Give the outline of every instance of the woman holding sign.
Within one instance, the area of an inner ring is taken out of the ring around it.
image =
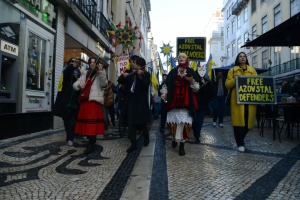
[[[231,111],[232,124],[235,138],[239,153],[240,152],[245,152],[245,148],[244,139],[249,130],[254,127],[254,124],[256,116],[256,105],[250,104],[237,104],[236,83],[235,76],[257,76],[257,73],[255,69],[249,65],[248,60],[244,52],[240,52],[237,56],[235,62],[235,66],[229,70],[225,84],[227,89],[231,90],[231,99],[230,103]]]

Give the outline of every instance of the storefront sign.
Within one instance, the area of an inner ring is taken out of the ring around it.
[[[23,100],[23,112],[37,112],[50,111],[51,109],[48,99],[49,95],[45,92],[39,92],[29,91],[25,91],[25,97]]]
[[[276,96],[275,81],[274,77],[266,76],[241,76],[236,78],[237,102],[239,104],[275,104],[277,103]]]
[[[2,39],[1,41],[1,51],[3,51],[10,54],[17,56],[18,56],[18,46],[12,44],[4,41]]]
[[[120,56],[116,58],[116,62],[115,62],[117,66],[117,76],[119,76],[123,73],[125,72],[127,63],[129,60],[129,56],[127,55],[125,56]]]
[[[189,60],[206,61],[206,55],[205,57],[206,47],[206,38],[204,37],[177,37],[177,55],[180,53],[184,53],[188,56]]]

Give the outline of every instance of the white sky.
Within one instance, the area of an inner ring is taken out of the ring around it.
[[[170,46],[174,46],[172,47],[174,57],[176,53],[176,37],[205,37],[202,32],[203,28],[207,23],[211,15],[215,12],[217,8],[222,8],[223,4],[223,0],[151,0],[151,9],[150,13],[151,25],[151,30],[153,35],[154,41],[158,47],[158,52],[161,52],[161,47],[165,44],[170,43]],[[162,60],[165,60],[164,56],[162,53],[161,56]]]

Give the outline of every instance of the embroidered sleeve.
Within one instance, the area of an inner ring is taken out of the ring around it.
[[[194,92],[197,92],[199,90],[200,86],[198,82],[194,81],[190,83],[190,87],[192,88]]]

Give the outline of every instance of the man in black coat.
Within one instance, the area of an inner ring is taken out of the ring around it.
[[[125,85],[127,96],[126,100],[125,100],[122,114],[123,119],[127,119],[129,133],[129,137],[131,142],[131,146],[126,150],[129,154],[137,149],[136,130],[143,130],[144,142],[144,146],[148,146],[149,142],[149,133],[147,125],[150,120],[151,113],[149,104],[148,99],[150,80],[150,73],[145,70],[146,62],[143,58],[137,58],[135,62],[136,63],[134,71],[135,72],[131,74],[125,73],[122,74],[123,78],[119,79],[119,83]]]
[[[131,56],[128,62],[130,63],[130,69],[126,69],[124,73],[119,76],[118,80],[117,80],[119,84],[118,89],[119,94],[117,95],[118,101],[118,107],[119,111],[122,111],[124,102],[125,102],[127,96],[128,88],[125,87],[127,86],[121,83],[125,81],[123,79],[126,77],[123,75],[127,75],[132,73],[134,68],[135,68],[135,63],[137,58],[138,60],[139,56],[135,55],[132,56]],[[122,123],[127,124],[126,119],[122,119]]]

